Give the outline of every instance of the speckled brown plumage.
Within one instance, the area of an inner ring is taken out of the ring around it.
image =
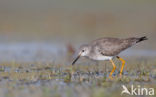
[[[148,39],[145,37],[137,38],[135,37],[123,39],[115,38],[111,38],[107,37],[105,38],[101,38],[93,41],[89,44],[91,47],[92,48],[90,52],[93,54],[96,54],[98,52],[106,56],[115,56],[117,55],[122,51],[134,45],[139,42]]]
[[[79,50],[79,53],[77,57],[73,62],[72,65],[74,65],[77,60],[82,56],[87,57],[93,60],[110,60],[111,64],[112,62],[113,68],[110,74],[110,78],[111,78],[114,71],[115,71],[116,67],[112,59],[113,57],[117,57],[122,63],[121,69],[120,72],[120,76],[122,76],[122,72],[125,64],[125,60],[121,58],[118,56],[117,55],[121,52],[130,47],[144,40],[148,40],[147,39],[145,36],[140,38],[133,37],[124,39],[112,38],[102,38],[95,40],[88,44],[82,45]]]

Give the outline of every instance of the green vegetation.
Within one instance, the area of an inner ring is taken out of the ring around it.
[[[145,87],[149,87],[156,88],[155,83],[156,85],[156,66],[155,64],[147,63],[146,64],[142,62],[134,64],[134,63],[129,64],[125,66],[124,73],[123,77],[121,78],[118,76],[120,65],[121,64],[117,65],[118,68],[114,74],[115,75],[113,79],[114,80],[109,79],[108,77],[109,73],[111,70],[111,65],[107,64],[103,65],[101,64],[97,66],[95,65],[91,65],[77,64],[73,67],[70,65],[54,64],[48,63],[50,64],[38,63],[21,63],[19,64],[14,62],[12,63],[6,63],[0,64],[1,67],[0,72],[0,90],[1,96],[6,97],[21,97],[19,96],[26,97],[112,97],[116,96],[120,97],[122,89],[121,85],[131,85],[131,84],[144,86]],[[125,94],[124,94],[124,96],[130,96]]]

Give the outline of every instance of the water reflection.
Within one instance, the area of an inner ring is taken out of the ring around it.
[[[35,62],[39,61],[42,62],[47,62],[60,61],[60,60],[62,61],[66,59],[68,51],[66,47],[66,45],[60,44],[61,45],[56,44],[44,43],[16,43],[14,44],[0,44],[0,61],[3,62],[15,61],[24,62]],[[156,50],[144,50],[140,49],[138,50],[130,48],[130,49],[127,50],[121,53],[120,55],[126,57],[138,56],[145,57],[156,57]]]

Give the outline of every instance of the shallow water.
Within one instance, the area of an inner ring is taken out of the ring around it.
[[[109,80],[109,73],[111,72],[112,66],[107,64],[107,68],[102,65],[95,66],[95,65],[82,64],[76,65],[72,68],[70,65],[53,63],[52,64],[53,60],[60,62],[62,62],[68,55],[66,50],[66,46],[62,46],[49,44],[34,43],[28,44],[23,43],[21,44],[0,44],[0,61],[2,62],[0,65],[0,93],[2,97],[104,97],[104,96],[108,97],[112,97],[116,96],[119,97],[122,90],[122,84],[129,86],[134,84],[143,86],[155,88],[154,84],[156,79],[155,63],[150,64],[142,63],[138,67],[136,63],[134,64],[130,64],[126,65],[123,74],[124,75],[122,79],[118,78],[119,72],[120,64],[117,64],[117,69],[113,75],[113,80]],[[145,53],[139,53],[136,51],[131,52],[127,50],[120,55],[124,56],[128,56],[128,52],[129,53],[137,52],[135,56],[147,55]],[[148,58],[155,56],[150,54]],[[148,54],[153,52],[148,51],[147,50]],[[3,61],[9,62],[4,64]]]
[[[68,52],[67,51],[66,45],[60,44],[61,45],[56,44],[44,43],[16,43],[12,44],[0,44],[0,61],[3,62],[17,61],[20,62],[32,62],[37,61],[44,62],[49,61],[51,62],[55,60],[56,61],[60,61],[60,59],[64,59],[64,58]],[[136,57],[134,56],[143,57],[148,57],[148,58],[152,57],[156,57],[156,50],[144,50],[128,49],[120,54],[121,56],[128,57]]]

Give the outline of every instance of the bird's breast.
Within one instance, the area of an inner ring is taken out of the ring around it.
[[[112,56],[108,56],[98,55],[94,54],[96,55],[92,55],[88,56],[90,59],[95,60],[110,60],[114,57]]]

